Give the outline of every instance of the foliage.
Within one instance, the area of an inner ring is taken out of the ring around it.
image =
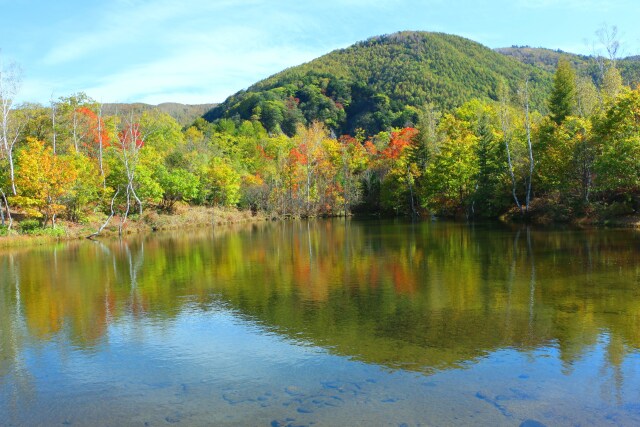
[[[522,47],[498,48],[497,52],[516,59],[521,62],[549,72],[556,70],[559,60],[563,58],[570,62],[572,68],[576,70],[578,76],[587,77],[599,85],[602,79],[601,70],[597,63],[599,58],[592,56],[573,54],[566,52],[541,48]],[[630,87],[634,87],[640,83],[640,61],[637,56],[621,59],[616,61],[616,68],[609,69],[617,69],[623,81]]]
[[[19,154],[17,166],[19,172],[16,178],[16,183],[20,190],[20,194],[11,198],[12,203],[21,208],[31,217],[42,218],[45,225],[50,218],[53,226],[55,216],[64,212],[65,207],[62,203],[63,196],[69,192],[77,179],[77,172],[73,163],[61,156],[57,156],[53,154],[51,147],[46,147],[43,142],[33,139],[28,139],[26,148],[21,150]]]
[[[205,178],[206,188],[204,195],[204,199],[213,205],[232,206],[237,204],[240,200],[240,190],[241,180],[240,176],[225,160],[218,158],[214,158],[207,169],[207,174]]]
[[[551,119],[559,126],[567,116],[574,114],[576,107],[576,78],[575,73],[567,59],[561,58],[558,63],[557,69],[554,77],[553,88],[549,100],[549,109]]]
[[[41,226],[39,221],[37,220],[22,220],[19,225],[20,229],[23,233],[27,233],[32,232],[36,230]]]
[[[198,195],[200,184],[200,178],[192,173],[183,169],[167,170],[163,168],[160,174],[159,184],[163,191],[163,204],[166,209],[171,209],[176,202],[181,201],[190,201],[196,198]]]
[[[637,209],[640,190],[640,89],[632,90],[627,90],[617,98],[601,118],[597,119],[594,128],[594,139],[599,143],[599,154],[595,160],[594,169],[597,179],[595,184],[598,191],[606,195],[610,199],[632,203]]]
[[[11,147],[0,150],[0,186],[7,195],[11,210],[2,212],[53,226],[56,217],[80,223],[91,217],[116,215],[124,226],[127,216],[149,208],[170,210],[183,203],[237,207],[282,216],[306,217],[381,213],[489,218],[521,212],[526,221],[538,215],[562,220],[595,213],[603,216],[640,212],[640,89],[625,88],[623,61],[606,64],[598,79],[592,78],[573,55],[564,60],[549,56],[543,72],[462,38],[440,34],[406,32],[374,38],[275,75],[231,97],[210,114],[213,124],[201,118],[183,128],[169,115],[153,109],[125,115],[112,114],[82,93],[59,99],[49,107],[25,104],[12,110],[12,128],[21,129]],[[531,101],[526,109],[521,97],[508,95],[525,86]],[[557,68],[552,88],[552,74],[545,69]],[[15,164],[15,181],[10,172]]]
[[[497,83],[504,78],[514,90],[524,78],[530,78],[535,89],[533,105],[541,109],[551,82],[551,74],[495,52],[479,44],[460,37],[438,33],[402,32],[385,36],[375,37],[347,48],[335,51],[306,64],[288,69],[235,94],[205,115],[208,120],[239,117],[244,120],[259,120],[269,132],[283,131],[293,136],[297,125],[320,121],[335,132],[353,134],[361,127],[369,136],[396,127],[400,128],[415,125],[416,119],[415,109],[431,101],[441,111],[449,111],[476,97],[485,101],[496,98]]]

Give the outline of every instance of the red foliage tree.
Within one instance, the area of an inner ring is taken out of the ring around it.
[[[418,134],[418,130],[414,128],[408,127],[400,130],[401,131],[392,132],[390,141],[387,147],[383,150],[382,154],[385,158],[392,159],[398,159],[405,149],[407,147],[411,145],[413,140],[416,136]]]
[[[110,145],[109,136],[103,120],[92,110],[86,107],[81,107],[75,110],[79,115],[79,124],[83,130],[82,132],[85,137],[82,145],[88,150],[90,154],[94,154],[101,144],[103,149]]]

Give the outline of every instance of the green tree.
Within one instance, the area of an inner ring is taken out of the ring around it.
[[[440,130],[444,136],[439,150],[428,167],[424,176],[425,183],[420,187],[423,189],[422,200],[424,207],[433,213],[445,215],[469,215],[472,202],[472,197],[476,189],[478,171],[477,151],[478,137],[472,130],[469,123],[450,114],[446,114],[440,124]]]
[[[594,138],[600,145],[599,149],[600,153],[595,160],[594,168],[596,177],[596,189],[604,196],[609,199],[619,197],[630,203],[640,192],[640,130],[640,88],[635,90],[627,90],[621,93],[613,104],[606,112],[603,117],[595,121],[594,128]]]
[[[163,191],[163,207],[168,210],[172,209],[175,203],[181,201],[190,201],[196,198],[198,195],[200,183],[200,178],[192,173],[183,169],[167,170],[163,168],[159,175],[159,184]]]
[[[564,121],[566,117],[574,113],[576,106],[576,77],[575,72],[567,59],[561,58],[558,63],[553,83],[553,87],[549,101],[550,116],[555,123],[559,125]]]

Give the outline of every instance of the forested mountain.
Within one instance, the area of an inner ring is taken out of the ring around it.
[[[497,52],[516,59],[527,65],[531,65],[550,72],[554,72],[561,57],[567,59],[576,71],[578,75],[591,77],[596,82],[599,80],[602,73],[600,68],[602,63],[595,60],[593,56],[580,55],[566,52],[559,50],[554,50],[542,48],[533,48],[525,46],[523,47],[513,47],[496,49]],[[640,56],[631,56],[617,61],[616,66],[620,71],[624,84],[628,86],[633,87],[640,83]]]
[[[157,105],[153,105],[144,103],[106,103],[102,105],[103,113],[107,115],[122,114],[127,114],[131,112],[139,114],[145,111],[157,110],[172,117],[180,124],[184,126],[192,123],[196,118],[200,117],[218,104],[184,104],[169,102]]]
[[[526,48],[502,54],[462,38],[440,34],[407,32],[374,38],[277,74],[235,95],[208,113],[209,123],[200,116],[189,125],[177,122],[175,114],[189,112],[186,106],[169,105],[175,116],[141,104],[101,105],[82,93],[58,99],[53,108],[29,104],[13,108],[10,97],[0,103],[5,120],[0,122],[0,235],[10,232],[14,218],[19,219],[22,233],[61,220],[93,223],[99,232],[115,217],[121,231],[130,215],[154,225],[154,211],[172,212],[186,204],[235,207],[276,217],[303,217],[363,213],[429,215],[464,218],[514,218],[539,221],[598,220],[640,214],[640,88],[625,85],[638,59],[617,60],[597,59]]]
[[[226,101],[203,116],[210,121],[222,118],[236,118],[241,120],[258,119],[269,132],[281,130],[292,136],[298,124],[308,124],[316,120],[322,121],[337,134],[354,134],[359,127],[369,135],[395,127],[404,127],[415,123],[418,109],[429,103],[440,111],[449,111],[472,99],[495,100],[500,82],[504,80],[515,94],[524,81],[529,80],[532,107],[540,111],[545,111],[545,101],[551,86],[552,72],[501,54],[473,41],[457,36],[438,33],[418,32],[402,32],[371,38],[347,48],[334,51],[308,63],[285,70],[229,97]]]

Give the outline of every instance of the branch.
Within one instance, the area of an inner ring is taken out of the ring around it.
[[[119,192],[120,189],[119,186],[111,201],[110,207],[110,211],[111,211],[110,215],[105,222],[97,231],[86,237],[88,239],[92,239],[100,234],[103,230],[108,224],[114,215],[114,202]]]

